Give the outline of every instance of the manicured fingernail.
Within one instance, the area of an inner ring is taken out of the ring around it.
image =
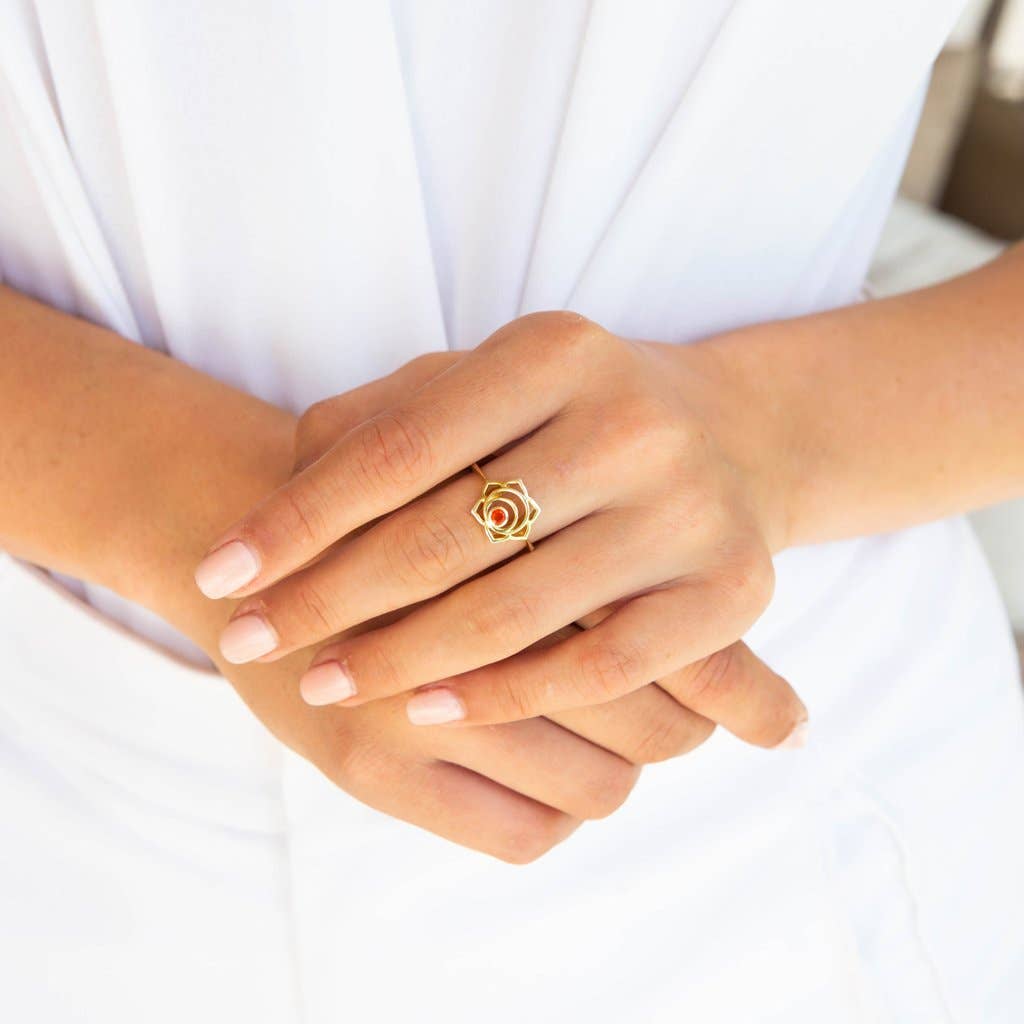
[[[227,624],[219,639],[219,647],[225,659],[234,664],[245,663],[269,653],[278,646],[277,636],[266,620],[256,614],[245,614]]]
[[[243,542],[235,540],[226,544],[207,555],[199,564],[195,571],[195,582],[205,596],[216,599],[227,596],[254,579],[260,568],[259,559],[253,550]]]
[[[793,750],[805,747],[807,743],[809,727],[806,720],[797,724],[784,740],[776,745],[776,749],[780,749]]]
[[[407,715],[411,723],[417,725],[433,725],[444,724],[464,719],[466,710],[462,702],[452,691],[442,688],[435,688],[421,691],[408,700],[406,708]]]
[[[307,670],[301,678],[299,686],[301,695],[307,704],[319,706],[337,703],[353,696],[357,691],[356,685],[347,671],[337,661],[329,661],[314,666]]]

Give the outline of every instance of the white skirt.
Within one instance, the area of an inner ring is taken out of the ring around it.
[[[751,749],[720,732],[691,756],[650,768],[621,812],[586,827],[534,865],[514,868],[469,852],[359,805],[270,738],[219,676],[187,664],[101,616],[39,571],[7,557],[0,564],[0,1004],[9,1022],[325,1024],[341,1020],[440,1022],[564,1021],[824,1022],[1020,1022],[1024,1016],[1024,731],[1017,669],[1006,623],[986,566],[964,520],[952,520],[883,537],[793,551],[778,558],[778,595],[748,640],[805,695],[814,725],[810,747],[796,754]]]

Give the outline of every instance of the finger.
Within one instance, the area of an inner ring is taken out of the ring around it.
[[[562,407],[575,384],[573,375],[554,371],[550,332],[533,338],[528,329],[508,327],[425,384],[408,399],[370,418],[342,437],[328,452],[265,499],[221,536],[196,571],[198,584],[208,596],[246,595],[273,582],[309,561],[330,544],[362,525],[401,506],[515,438],[522,437],[548,420]],[[576,318],[566,330],[582,331],[583,318]]]
[[[411,360],[389,375],[313,404],[300,417],[297,428],[295,462],[293,472],[299,472],[318,459],[344,434],[389,406],[404,400],[425,383],[457,361],[464,353],[447,351],[428,353]]]
[[[557,712],[548,716],[549,720],[635,765],[654,763],[688,753],[705,741],[714,732],[715,724],[678,702],[659,685],[651,684],[609,702]],[[467,730],[442,730],[460,735]]]
[[[654,763],[689,753],[708,739],[715,729],[715,723],[680,703],[672,692],[676,673],[612,701],[554,713],[546,717],[580,736],[613,752],[636,765]],[[572,626],[558,631],[544,644],[545,648],[574,635],[582,629],[591,629],[613,614],[625,601],[611,603],[580,617]]]
[[[713,723],[675,701],[667,692],[652,684],[616,700],[603,704],[556,713],[548,718],[571,732],[637,766],[652,763],[688,753],[707,739],[715,728]],[[579,632],[581,625],[573,624],[557,631],[537,643],[534,648],[547,648]],[[595,624],[611,614],[614,606],[607,606],[583,618]],[[431,732],[461,736],[466,730],[448,730],[441,728]]]
[[[761,718],[756,714],[749,714],[742,718],[730,716],[729,730],[743,739],[760,746],[796,749],[805,745],[807,734],[807,711],[787,681],[776,673],[742,641],[738,641],[658,680],[657,686],[681,704],[692,708],[695,700],[704,707],[709,719],[714,717],[713,708],[727,703],[737,704],[747,699],[746,694],[756,690],[765,702],[766,712]],[[778,705],[770,700],[775,693],[781,698]],[[745,709],[737,707],[737,713]]]
[[[491,543],[471,511],[481,498],[481,479],[471,471],[436,489],[339,544],[313,564],[239,603],[221,638],[221,653],[234,663],[259,657],[269,660],[322,641],[368,619],[435,597],[523,549],[522,542]],[[577,426],[569,420],[558,420],[485,467],[487,478],[504,481],[515,475],[524,479],[543,511],[531,528],[531,538],[536,542],[608,502],[622,478],[603,471],[603,464],[577,436]],[[541,569],[551,560],[548,554],[531,565],[539,587]],[[444,675],[474,667],[470,662],[459,668],[451,665]],[[631,543],[637,541],[637,530],[626,534]]]
[[[432,753],[441,758],[455,762],[541,803],[558,809],[577,819],[596,819],[610,814],[623,803],[638,778],[638,768],[621,757],[545,719],[532,719],[485,729],[450,730],[444,729],[423,730],[430,733],[429,744]]]
[[[573,832],[581,822],[563,812],[534,800],[460,765],[439,761],[410,765],[384,751],[379,759],[370,754],[372,761],[366,769],[358,765],[336,782],[358,800],[391,816],[422,828],[450,841],[511,863],[524,864],[536,859]]]
[[[342,639],[321,649],[299,684],[303,697],[311,704],[335,703],[341,693],[349,707],[395,694],[508,658],[587,612],[626,593],[634,593],[655,584],[663,570],[657,552],[639,537],[642,557],[625,544],[609,543],[609,536],[620,536],[624,512],[608,509],[552,535],[534,550],[419,606],[390,625]],[[596,701],[581,700],[543,708],[540,714]],[[654,679],[654,675],[636,682],[638,687]],[[604,701],[622,694],[600,696]]]
[[[241,696],[264,721],[271,723],[278,738],[319,769],[336,785],[372,808],[432,832],[448,840],[518,864],[535,859],[571,833],[581,821],[458,764],[442,762],[430,748],[438,730],[418,730],[408,724],[402,702],[380,702],[373,710],[353,715],[347,712],[315,713],[300,702],[294,686],[261,685],[251,677],[238,687]]]
[[[617,756],[611,764],[599,760],[595,766],[580,764],[565,778],[564,741],[552,746],[553,757],[542,758],[535,747],[526,752],[526,765],[520,765],[513,788],[580,818],[600,817],[615,809],[631,782],[621,777],[621,761],[640,766],[688,753],[706,739],[714,729],[714,724],[679,704],[668,693],[651,684],[631,694],[605,704],[562,712],[547,719],[530,719],[523,723],[508,723],[495,729],[510,729],[523,724],[552,723],[595,746]],[[440,728],[429,730],[435,743],[449,737],[460,739],[468,733],[485,737],[486,730],[453,730]],[[537,643],[536,648],[547,648],[579,631],[575,625],[562,628]],[[509,779],[463,760],[459,761],[511,786]],[[536,780],[527,788],[524,779]]]
[[[612,700],[657,679],[663,679],[686,666],[707,659],[709,668],[682,676],[675,698],[696,712],[720,724],[744,740],[763,746],[777,746],[808,718],[806,709],[791,687],[756,658],[738,657],[732,641],[748,627],[754,615],[735,608],[727,595],[708,583],[691,581],[635,597],[599,625],[546,650],[533,650],[429,687],[412,696],[407,709],[411,720],[476,724],[517,720]],[[721,658],[710,657],[722,649],[730,649]]]

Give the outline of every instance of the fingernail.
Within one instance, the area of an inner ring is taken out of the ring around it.
[[[216,599],[227,596],[254,579],[260,568],[259,559],[253,550],[243,542],[235,540],[226,544],[207,555],[199,564],[195,571],[195,582],[205,596]]]
[[[357,688],[349,673],[336,661],[329,661],[314,666],[307,670],[301,678],[299,686],[301,695],[307,704],[321,706],[340,702],[356,694]]]
[[[241,664],[270,653],[278,646],[277,636],[266,620],[256,614],[246,614],[230,622],[222,632],[219,641],[219,647],[225,659],[234,664]]]
[[[785,749],[790,750],[801,749],[807,745],[809,728],[806,720],[797,724],[784,740],[776,745],[776,749]]]
[[[431,725],[444,724],[464,719],[466,710],[462,702],[452,691],[442,688],[419,691],[406,704],[407,717],[413,725]]]

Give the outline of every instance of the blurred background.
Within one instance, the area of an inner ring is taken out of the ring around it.
[[[874,258],[868,281],[874,294],[887,295],[926,285],[960,273],[992,258],[1008,243],[1024,238],[1024,0],[971,0],[934,67],[928,96],[897,199]],[[1005,596],[1024,661],[1024,499],[977,513],[971,518]]]

